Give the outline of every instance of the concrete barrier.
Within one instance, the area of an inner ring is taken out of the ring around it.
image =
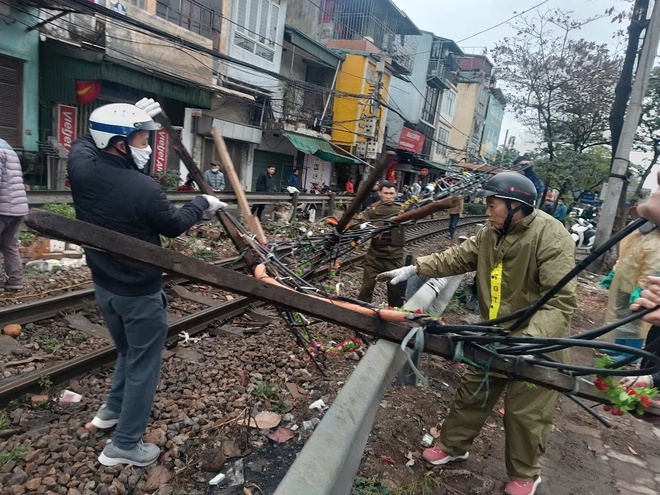
[[[343,388],[321,422],[276,490],[274,495],[346,495],[350,493],[377,410],[385,391],[401,368],[406,358],[406,353],[401,350],[399,345],[381,340],[368,350]]]

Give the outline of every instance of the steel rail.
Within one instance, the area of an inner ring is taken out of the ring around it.
[[[113,343],[68,361],[45,367],[15,379],[9,378],[0,383],[0,407],[39,385],[39,381],[48,376],[54,384],[60,384],[94,370],[110,365],[116,358],[116,348]],[[10,306],[0,309],[0,326],[3,322],[14,323],[27,323],[54,316],[65,310],[82,309],[94,303],[94,289],[90,288],[23,305]],[[224,302],[201,310],[191,315],[177,320],[170,325],[168,332],[168,341],[172,344],[181,331],[192,335],[204,331],[212,320],[220,318],[227,319],[240,315],[250,307],[263,304],[256,300],[241,295],[230,301]],[[421,221],[407,229],[407,242],[415,242],[444,233],[448,227],[437,228],[437,224],[449,221],[444,218]],[[468,226],[482,222],[485,217],[478,217],[463,218],[459,226]],[[343,262],[344,267],[359,263],[367,253],[349,258]],[[223,264],[230,265],[236,262],[237,258],[224,260]]]

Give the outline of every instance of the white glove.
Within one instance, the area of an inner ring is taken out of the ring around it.
[[[152,118],[161,113],[162,109],[159,103],[154,100],[150,98],[142,98],[141,100],[135,103],[135,106],[145,111]]]
[[[370,222],[364,222],[360,224],[359,227],[360,230],[364,230],[365,229],[371,225]]]
[[[650,375],[643,375],[639,376],[635,376],[625,377],[620,380],[619,384],[624,387],[653,387],[654,385],[653,377]]]
[[[223,209],[227,207],[227,204],[219,200],[215,197],[210,195],[203,194],[202,196],[208,202],[208,206],[205,211],[206,213],[211,214],[215,213],[219,209]]]
[[[378,280],[391,279],[390,284],[395,285],[403,281],[407,280],[416,274],[416,269],[414,265],[409,265],[397,269],[381,273],[375,278]]]

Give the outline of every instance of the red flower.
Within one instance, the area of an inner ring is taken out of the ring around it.
[[[626,389],[626,394],[631,395],[631,396],[638,395],[635,389],[629,387],[627,388]]]
[[[415,312],[415,314],[422,314],[422,313],[421,309],[416,309]]]
[[[594,386],[600,390],[606,390],[608,389],[608,385],[607,384],[601,377],[599,377],[595,380],[594,385]]]
[[[389,310],[393,310],[393,307],[391,306],[387,306],[388,311]]]
[[[642,405],[642,408],[645,409],[651,406],[651,401],[649,397],[645,395],[644,395],[640,397],[640,401]]]

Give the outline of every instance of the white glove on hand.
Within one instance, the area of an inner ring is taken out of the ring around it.
[[[215,213],[218,209],[222,209],[226,208],[227,204],[219,200],[215,197],[210,195],[203,194],[202,196],[208,202],[208,206],[205,211],[206,213],[211,214]]]
[[[159,103],[154,100],[150,98],[142,98],[141,100],[135,103],[135,106],[145,111],[152,118],[161,113],[162,109]]]
[[[360,224],[359,227],[360,230],[364,230],[365,229],[371,225],[370,222],[364,222]]]
[[[640,376],[635,376],[625,377],[619,381],[619,385],[626,387],[654,387],[653,378],[651,375],[642,375]]]
[[[391,279],[390,284],[395,285],[403,281],[407,280],[416,274],[416,270],[414,265],[404,266],[404,267],[389,271],[378,274],[376,278],[378,280]]]

